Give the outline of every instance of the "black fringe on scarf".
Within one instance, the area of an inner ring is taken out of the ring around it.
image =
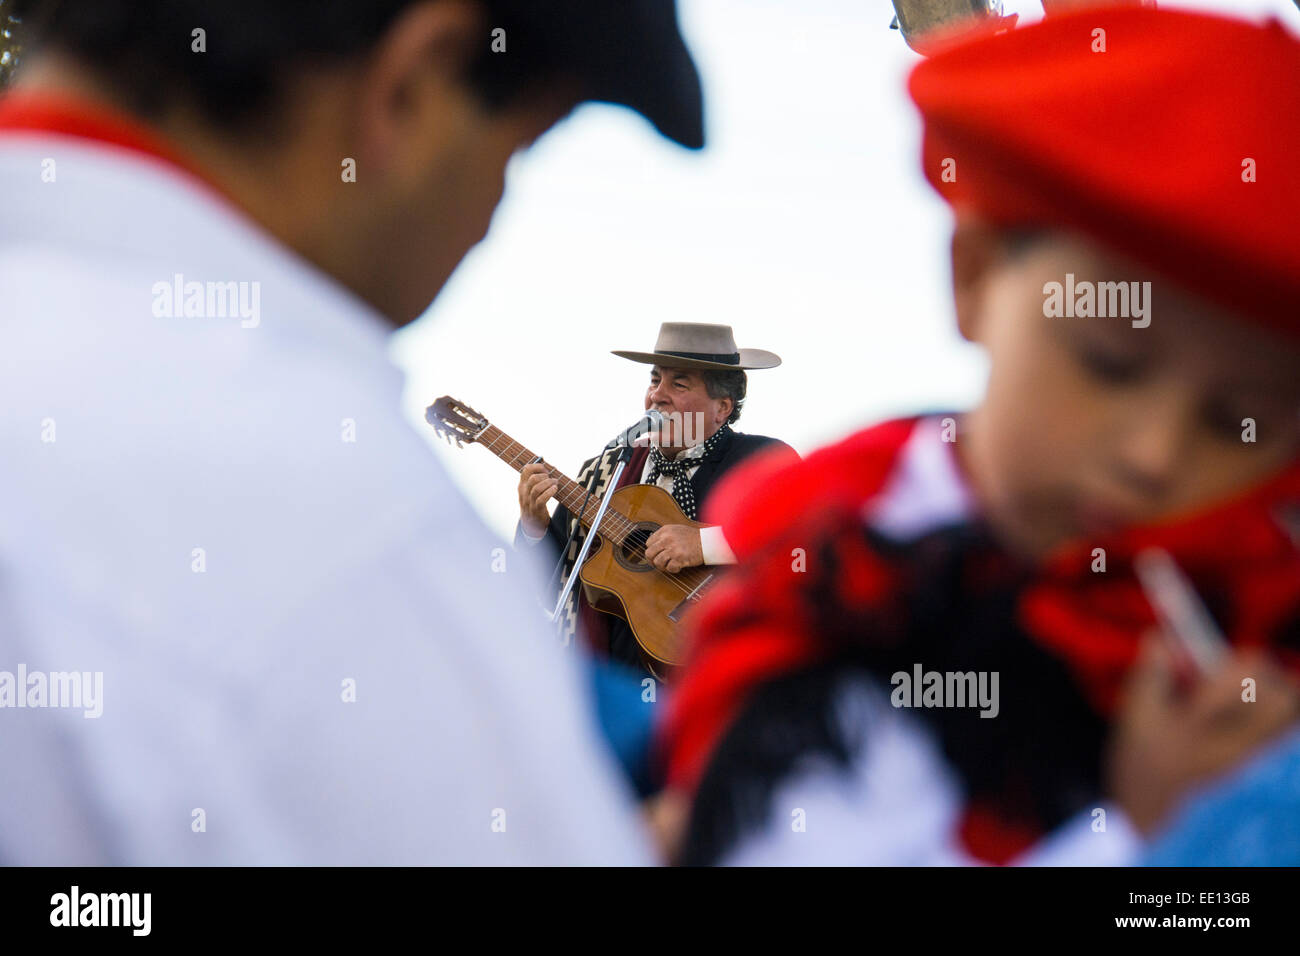
[[[891,675],[920,664],[924,671],[998,671],[1000,713],[995,719],[980,718],[978,708],[911,708],[933,731],[965,788],[967,798],[993,808],[1001,818],[1045,832],[1102,799],[1101,764],[1107,724],[1086,702],[1064,665],[1016,627],[1014,612],[1020,582],[1013,577],[990,589],[981,552],[987,553],[986,536],[965,526],[937,532],[904,549],[866,531],[873,549],[905,565],[904,620],[846,616],[834,598],[837,563],[835,548],[827,546],[812,567],[822,569],[809,590],[809,607],[832,655],[825,662],[758,687],[720,743],[698,789],[681,861],[688,866],[720,863],[739,841],[769,821],[773,792],[803,757],[821,754],[846,769],[862,744],[857,728],[846,732],[836,712],[837,695],[847,679],[873,678],[888,695]]]

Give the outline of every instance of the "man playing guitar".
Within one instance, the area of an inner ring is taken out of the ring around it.
[[[730,426],[739,418],[747,387],[746,370],[775,367],[782,360],[773,353],[756,349],[737,349],[730,326],[692,323],[663,323],[653,352],[616,351],[611,353],[652,367],[643,407],[661,412],[666,422],[647,444],[636,448],[619,484],[655,484],[670,493],[688,519],[696,520],[704,510],[710,493],[725,473],[757,451],[794,455],[793,449],[777,439],[735,432]],[[544,462],[524,466],[518,488],[521,513],[515,547],[535,547],[548,538],[557,557],[568,543],[562,573],[556,579],[556,594],[571,570],[581,543],[581,529],[571,537],[573,516],[562,504],[550,516],[547,505],[560,486]],[[673,573],[695,566],[730,564],[735,560],[720,528],[677,524],[660,527],[645,542],[645,558],[660,570]],[[643,659],[629,625],[623,619],[597,612],[577,587],[566,606],[566,634],[581,631],[596,650],[621,663],[643,667]],[[615,457],[612,453],[587,460],[577,479],[592,490],[593,509],[609,478]]]

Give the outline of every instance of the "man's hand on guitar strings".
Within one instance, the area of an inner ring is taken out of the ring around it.
[[[704,563],[700,533],[699,529],[683,525],[665,525],[653,533],[647,540],[645,553],[648,561],[660,570],[675,573],[689,567],[699,566]]]

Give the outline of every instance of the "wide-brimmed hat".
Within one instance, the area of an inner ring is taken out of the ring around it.
[[[666,367],[729,370],[750,370],[776,367],[782,363],[780,357],[774,353],[759,349],[737,349],[731,326],[714,324],[665,322],[661,326],[653,352],[614,350],[612,354],[640,363],[662,365]]]

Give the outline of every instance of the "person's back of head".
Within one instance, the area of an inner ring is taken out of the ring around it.
[[[375,0],[371,2],[231,2],[214,6],[193,0],[11,0],[10,12],[21,19],[25,61],[16,79],[16,91],[72,96],[140,118],[179,148],[216,185],[278,238],[339,279],[399,325],[422,312],[469,248],[482,237],[502,193],[505,163],[581,101],[622,103],[646,115],[665,135],[693,149],[704,144],[699,77],[678,32],[674,0],[611,4],[582,0]]]

